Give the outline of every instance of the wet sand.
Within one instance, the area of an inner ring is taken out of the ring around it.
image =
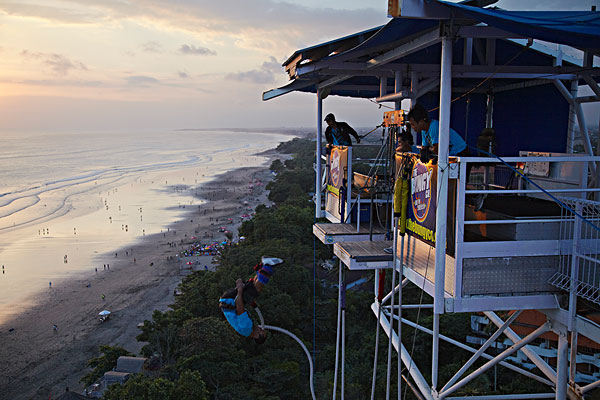
[[[183,258],[181,262],[167,258],[196,240],[205,243],[224,239],[224,233],[218,232],[220,225],[236,233],[243,213],[250,213],[259,204],[268,203],[265,186],[271,176],[266,165],[258,168],[243,168],[223,174],[195,191],[207,202],[199,206],[192,206],[186,216],[171,226],[168,231],[146,236],[136,245],[99,256],[99,265],[109,262],[109,270],[98,268],[98,272],[62,282],[53,282],[52,287],[37,299],[36,305],[0,326],[0,397],[10,399],[44,399],[61,394],[67,386],[80,394],[84,387],[78,380],[87,373],[87,360],[99,356],[98,347],[105,344],[121,346],[137,355],[143,345],[135,340],[139,332],[137,324],[151,318],[154,309],[165,311],[173,301],[174,290],[182,278],[181,268],[187,260]],[[97,313],[105,309],[112,311],[110,320],[101,324]],[[204,269],[211,257],[199,258],[199,268]],[[256,179],[262,183],[250,191],[248,183]],[[275,151],[269,151],[261,155],[282,158]],[[232,224],[223,223],[229,218],[234,219]],[[207,233],[215,238],[204,238]],[[59,331],[52,330],[55,323]]]

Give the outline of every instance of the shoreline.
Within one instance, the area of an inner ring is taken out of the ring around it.
[[[155,309],[165,311],[174,300],[174,290],[183,278],[180,268],[186,261],[166,260],[195,240],[204,243],[223,240],[226,235],[217,231],[221,224],[236,234],[241,221],[240,215],[249,211],[243,203],[247,200],[253,211],[258,204],[267,203],[265,185],[272,177],[268,168],[270,161],[287,157],[273,149],[256,154],[268,158],[262,166],[247,168],[241,167],[216,176],[211,180],[194,188],[204,203],[192,208],[170,226],[167,232],[148,235],[131,246],[96,256],[96,260],[110,261],[108,270],[76,276],[54,284],[48,292],[39,295],[34,305],[0,325],[0,361],[0,390],[10,398],[46,398],[59,395],[68,387],[79,394],[84,388],[78,381],[87,371],[87,360],[98,356],[98,345],[118,345],[137,355],[143,345],[134,339],[140,332],[136,324],[150,318]],[[101,324],[96,316],[103,308],[113,312],[110,320]],[[248,182],[258,178],[262,183],[249,193]],[[210,256],[205,256],[200,264],[209,265]],[[234,219],[230,225],[222,224],[229,218]],[[52,328],[53,323],[59,327],[56,333]],[[206,231],[215,237],[205,238]],[[175,246],[169,246],[169,242],[176,242]]]

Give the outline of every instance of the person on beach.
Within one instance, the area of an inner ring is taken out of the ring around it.
[[[245,337],[250,337],[254,339],[257,344],[262,344],[266,339],[266,332],[261,327],[254,325],[247,310],[245,309],[246,305],[255,306],[255,300],[260,294],[274,272],[273,267],[282,263],[283,259],[268,257],[262,257],[261,262],[254,267],[256,275],[246,282],[239,278],[236,281],[236,287],[225,291],[219,299],[219,305],[226,319],[236,332]]]
[[[356,140],[356,143],[360,143],[360,138],[356,131],[348,124],[346,122],[336,121],[334,114],[330,113],[325,117],[325,121],[328,126],[325,132],[326,139],[329,145],[333,145],[352,146],[350,135],[354,136]]]

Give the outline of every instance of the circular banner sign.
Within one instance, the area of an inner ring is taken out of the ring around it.
[[[422,222],[426,219],[429,211],[431,200],[431,178],[434,171],[421,163],[416,163],[412,171],[411,182],[411,201],[413,213],[418,222]]]

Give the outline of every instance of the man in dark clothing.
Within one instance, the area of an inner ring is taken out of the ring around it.
[[[331,112],[325,117],[325,121],[328,126],[326,129],[325,134],[328,144],[333,145],[352,146],[350,135],[354,136],[356,140],[356,143],[360,143],[360,138],[355,130],[349,125],[345,122],[337,121],[336,122],[335,117]]]

